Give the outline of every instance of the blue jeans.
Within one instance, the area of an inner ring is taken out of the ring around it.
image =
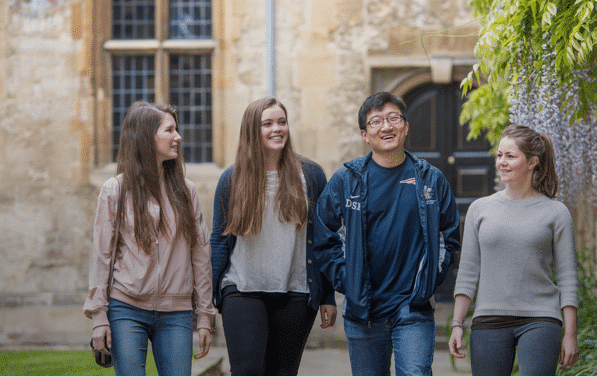
[[[472,330],[470,339],[472,375],[511,375],[517,348],[520,371],[520,375],[555,375],[559,358],[561,343],[561,325],[547,321],[536,321],[524,325],[498,329],[482,329]]]
[[[405,305],[400,311],[393,324],[388,320],[380,322],[373,322],[369,325],[344,319],[344,327],[347,338],[352,374],[357,375],[390,375],[392,349],[394,353],[396,375],[431,375],[435,337],[435,326],[433,310],[421,311],[412,311],[409,305]]]
[[[112,345],[111,352],[114,363],[116,375],[145,375],[145,371],[148,343],[148,339],[151,340],[154,358],[159,375],[190,375],[192,358],[192,311],[185,311],[165,312],[140,309],[117,300],[110,298],[108,314],[112,336]]]

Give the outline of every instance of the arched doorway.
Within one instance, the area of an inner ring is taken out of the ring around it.
[[[491,147],[484,137],[468,141],[466,137],[469,131],[468,126],[459,126],[459,116],[464,99],[458,83],[443,84],[427,83],[412,89],[403,97],[407,105],[407,118],[410,126],[405,148],[417,156],[423,158],[441,170],[450,183],[457,202],[461,220],[461,234],[463,230],[464,220],[469,206],[475,199],[494,193],[494,181],[495,175],[494,160],[489,151]],[[437,301],[452,301],[457,268],[452,268],[446,280],[438,289],[435,296]],[[459,254],[455,258],[459,261]]]

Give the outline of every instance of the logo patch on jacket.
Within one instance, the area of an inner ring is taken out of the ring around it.
[[[345,205],[347,208],[355,210],[360,211],[361,207],[361,203],[357,201],[359,197],[358,195],[356,196],[350,196],[350,199],[347,198],[346,201],[346,205]]]
[[[411,178],[406,180],[400,181],[400,183],[415,184],[416,184],[416,180],[415,178]]]
[[[433,204],[435,203],[434,192],[432,188],[425,185],[423,190],[425,199],[426,199],[426,204]]]

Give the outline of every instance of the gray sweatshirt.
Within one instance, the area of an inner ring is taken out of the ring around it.
[[[562,320],[561,309],[566,306],[578,307],[578,291],[575,248],[572,219],[567,207],[562,203],[544,196],[534,199],[519,201],[510,200],[498,193],[479,199],[471,204],[466,216],[461,259],[454,294],[463,294],[472,299],[477,291],[474,317],[492,315],[534,317],[550,317]],[[552,265],[557,284],[553,282]]]

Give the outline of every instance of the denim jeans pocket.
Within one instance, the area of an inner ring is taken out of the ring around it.
[[[404,307],[400,309],[398,314],[395,319],[393,326],[400,325],[409,325],[417,323],[434,322],[434,312],[432,309],[428,310],[413,310],[409,305],[405,305]]]

